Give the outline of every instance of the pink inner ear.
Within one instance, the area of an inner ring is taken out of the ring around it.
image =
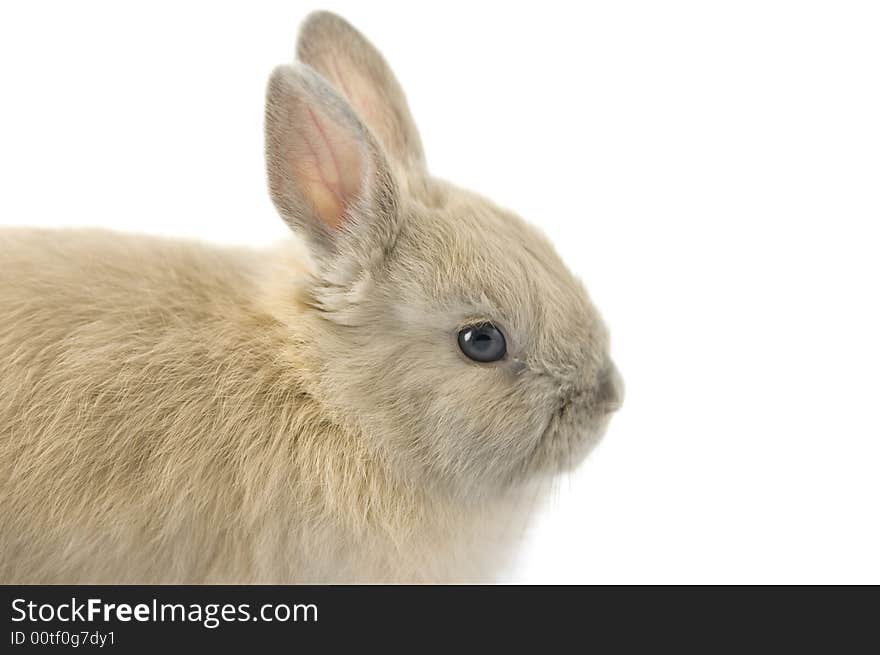
[[[300,180],[303,193],[315,209],[318,217],[327,227],[336,230],[341,229],[346,217],[346,209],[355,199],[360,190],[363,176],[363,153],[362,146],[357,137],[315,108],[304,104],[293,124],[301,146],[290,150],[289,165],[296,178]]]
[[[316,65],[339,92],[345,96],[364,124],[368,126],[381,142],[393,150],[404,147],[393,125],[394,117],[385,110],[389,105],[388,99],[383,96],[375,82],[357,72],[358,68],[347,59],[332,50],[315,56]]]

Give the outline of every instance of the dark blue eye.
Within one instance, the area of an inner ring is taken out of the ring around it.
[[[506,341],[503,334],[493,325],[489,323],[484,323],[464,328],[458,332],[458,343],[463,353],[469,358],[477,362],[484,363],[498,361],[506,355]]]

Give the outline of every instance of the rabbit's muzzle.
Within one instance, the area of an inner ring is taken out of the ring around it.
[[[560,391],[559,403],[533,454],[537,460],[531,465],[556,470],[571,470],[582,460],[602,437],[612,414],[622,406],[624,395],[624,386],[620,373],[611,360],[592,382],[584,387],[564,386]]]

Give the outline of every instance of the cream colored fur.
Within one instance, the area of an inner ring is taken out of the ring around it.
[[[382,57],[343,20],[322,12],[311,16],[301,31],[298,65],[277,70],[268,93],[267,153],[273,200],[298,237],[268,253],[94,230],[0,229],[0,583],[218,583],[487,581],[507,563],[528,518],[556,473],[577,464],[599,436],[620,399],[620,381],[607,355],[607,334],[585,294],[543,237],[515,216],[470,193],[428,177],[418,136],[401,92]],[[466,360],[455,343],[456,330],[474,320],[491,320],[503,328],[509,342],[508,360],[485,366]]]

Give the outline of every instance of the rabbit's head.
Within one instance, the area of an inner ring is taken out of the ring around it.
[[[580,283],[569,272],[546,239],[521,219],[482,198],[428,176],[420,139],[401,89],[381,55],[348,22],[324,12],[311,15],[300,30],[296,64],[276,68],[268,85],[266,124],[268,174],[272,199],[284,219],[306,244],[316,265],[306,293],[313,326],[308,342],[320,363],[316,394],[332,414],[355,424],[406,473],[472,493],[571,468],[578,463],[602,434],[609,417],[621,402],[621,381],[609,356],[607,332]]]

